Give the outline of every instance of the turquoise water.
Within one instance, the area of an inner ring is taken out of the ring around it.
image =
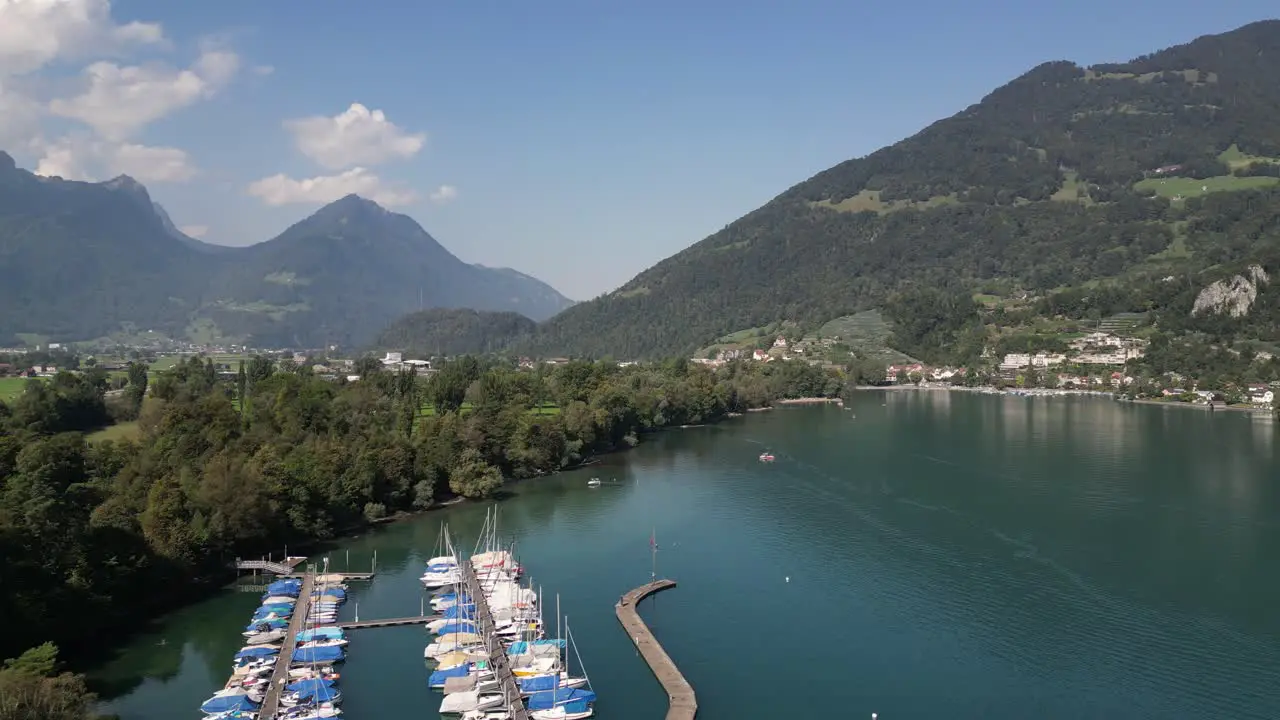
[[[936,392],[868,392],[843,411],[833,407],[781,409],[707,427],[665,433],[596,467],[517,485],[515,497],[501,503],[501,526],[552,609],[557,591],[599,700],[596,717],[617,720],[661,717],[667,698],[618,625],[612,606],[622,592],[649,580],[651,531],[657,535],[657,574],[678,580],[679,587],[644,603],[641,613],[697,691],[701,718],[790,717],[820,709],[847,716],[883,718],[1280,717],[1280,585],[1273,560],[1280,548],[1280,463],[1271,419],[1075,398],[1012,398]],[[167,618],[94,675],[112,696],[106,708],[128,719],[198,717],[198,703],[222,683],[257,595],[229,592]],[[424,595],[417,581],[442,521],[473,542],[486,508],[466,505],[430,513],[342,543],[328,553],[333,568],[366,569],[376,549],[379,575],[369,584],[354,583],[345,615],[367,618],[417,615]],[[346,718],[434,717],[440,696],[426,689],[422,652],[428,636],[420,626],[354,631],[342,677]],[[778,456],[770,466],[755,459],[766,447]],[[587,489],[590,476],[618,482]]]

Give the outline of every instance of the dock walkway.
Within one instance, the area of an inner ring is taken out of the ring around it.
[[[475,604],[476,616],[483,634],[490,648],[490,664],[503,690],[503,694],[508,704],[508,715],[511,720],[529,720],[529,715],[511,667],[505,648],[494,635],[495,625],[481,584],[476,576],[470,559],[464,559],[461,564],[463,581],[468,593]]]
[[[615,606],[616,615],[657,679],[669,696],[669,707],[666,720],[692,720],[698,711],[694,690],[639,616],[635,606],[647,596],[676,586],[676,581],[664,579],[648,583],[625,594]]]
[[[314,583],[314,575],[304,576],[299,596],[289,623],[287,633],[258,716],[266,720],[274,719],[278,710],[280,698],[288,679],[288,672],[296,643],[295,639],[307,617]]]
[[[360,620],[335,623],[339,627],[345,629],[359,629],[389,627],[422,624],[426,624],[442,618],[440,615],[430,615],[374,620]]]

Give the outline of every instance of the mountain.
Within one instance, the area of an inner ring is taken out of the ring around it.
[[[450,253],[408,216],[391,212],[358,196],[350,195],[328,205],[271,240],[243,249],[213,280],[201,315],[232,335],[253,337],[260,343],[285,346],[360,345],[371,339],[374,332],[412,309],[441,307],[518,312],[534,320],[544,320],[570,304],[560,293],[530,277],[464,263]]]
[[[152,201],[152,208],[167,233],[172,237],[191,248],[209,254],[231,251],[230,247],[203,242],[184,233],[174,224],[167,212],[159,203]],[[127,176],[121,176],[130,180]]]
[[[537,328],[536,323],[521,314],[513,312],[484,312],[467,309],[450,309],[438,308],[411,313],[398,319],[380,333],[374,343],[376,350],[402,351],[418,355],[442,355],[483,354],[500,351],[531,336]]]
[[[1280,264],[1273,252],[1280,230],[1280,21],[1265,21],[1120,63],[1083,67],[1067,61],[1042,64],[965,109],[891,146],[839,164],[798,184],[721,231],[644,271],[614,292],[570,308],[547,323],[524,350],[546,354],[640,357],[690,352],[726,333],[788,320],[810,327],[863,309],[909,307],[903,296],[927,287],[946,294],[1044,298],[1058,290],[1096,286],[1150,290],[1151,284],[1177,275],[1193,290],[1235,272],[1249,262]],[[1111,304],[1137,311],[1151,310],[1140,295],[1131,293]],[[1186,292],[1168,300],[1189,312]]]
[[[201,278],[191,250],[176,242],[164,229],[144,192],[140,198],[132,182],[84,183],[48,179],[17,169],[11,156],[0,152],[0,341],[22,332],[58,338],[91,338],[119,329],[125,321],[141,329],[175,327],[195,308]]]
[[[142,185],[125,175],[100,184],[41,177],[16,167],[11,156],[0,152],[0,344],[25,333],[57,340],[87,340],[115,333],[153,330],[175,337],[207,341],[219,338],[262,346],[362,345],[372,340],[378,329],[407,312],[432,306],[518,312],[534,320],[544,320],[573,303],[549,286],[524,274],[467,264],[454,256],[411,219],[353,195],[330,204],[268,241],[240,249],[209,245],[181,233]]]

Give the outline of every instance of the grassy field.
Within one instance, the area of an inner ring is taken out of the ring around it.
[[[816,333],[819,338],[837,337],[852,350],[891,363],[912,361],[911,357],[890,348],[888,344],[893,329],[878,310],[868,310],[851,315],[839,317],[824,324]]]
[[[879,190],[863,190],[856,194],[837,203],[826,201],[818,201],[811,203],[811,205],[841,212],[862,212],[869,211],[881,214],[888,213],[910,208],[923,209],[958,204],[959,200],[954,194],[932,197],[924,201],[901,200],[881,201]]]
[[[86,440],[92,442],[107,440],[135,439],[139,433],[139,427],[137,421],[131,421],[110,426],[98,431],[86,435]]]
[[[6,402],[10,402],[22,393],[28,379],[29,378],[13,377],[0,378],[0,401]]]
[[[1185,199],[1191,197],[1196,197],[1215,192],[1237,191],[1269,187],[1280,183],[1280,178],[1264,176],[1251,177],[1220,176],[1202,179],[1173,177],[1167,178],[1148,178],[1134,184],[1134,189],[1138,191],[1153,191],[1159,196],[1174,199]]]

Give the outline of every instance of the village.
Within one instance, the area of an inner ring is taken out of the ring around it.
[[[1114,394],[1133,399],[1155,399],[1209,406],[1216,403],[1265,410],[1275,407],[1275,397],[1280,387],[1256,382],[1242,388],[1200,388],[1183,375],[1172,372],[1139,384],[1129,370],[1131,363],[1144,357],[1147,340],[1094,331],[1070,341],[1066,352],[1008,353],[997,359],[989,349],[983,354],[984,367],[972,368],[916,362],[887,364],[881,385],[895,386],[980,388],[992,392],[1024,393],[1031,389]],[[691,358],[692,362],[716,368],[734,361],[769,362],[799,361],[836,368],[831,354],[840,346],[839,338],[790,340],[779,334],[767,349],[722,349],[711,358]]]

